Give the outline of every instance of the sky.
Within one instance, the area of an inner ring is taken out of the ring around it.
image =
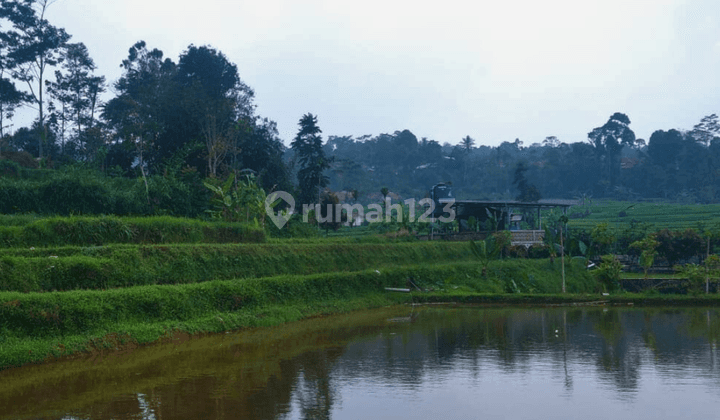
[[[508,0],[504,1],[342,0],[171,1],[159,0],[59,0],[48,8],[47,19],[73,36],[71,42],[85,42],[102,75],[112,82],[121,76],[120,64],[132,44],[141,39],[175,61],[190,44],[211,46],[223,52],[237,66],[241,79],[254,90],[258,114],[276,121],[283,141],[288,145],[297,132],[299,119],[308,112],[316,115],[324,136],[374,135],[408,129],[418,137],[456,144],[468,134],[480,145],[494,146],[518,138],[527,146],[552,135],[567,143],[586,141],[588,131],[604,124],[615,111],[627,114],[637,137],[647,139],[656,129],[691,129],[703,116],[720,112],[720,2],[713,0]]]

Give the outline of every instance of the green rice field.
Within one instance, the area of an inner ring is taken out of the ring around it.
[[[585,213],[589,209],[591,214],[582,218],[571,218],[568,224],[570,228],[591,229],[600,223],[607,223],[614,229],[628,229],[632,223],[645,225],[651,230],[659,230],[667,228],[671,230],[683,230],[689,228],[695,229],[702,227],[706,229],[720,227],[720,204],[697,204],[693,205],[666,203],[653,203],[649,202],[641,203],[614,201],[595,201],[585,206],[576,206],[569,209],[568,215],[575,213]]]

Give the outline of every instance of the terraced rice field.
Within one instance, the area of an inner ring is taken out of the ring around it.
[[[590,205],[572,207],[567,214],[584,213],[589,209],[591,214],[583,218],[571,218],[569,225],[572,228],[591,229],[600,223],[608,223],[611,227],[619,230],[629,228],[632,223],[638,223],[647,224],[650,230],[658,230],[666,228],[673,230],[683,230],[689,228],[696,229],[701,226],[705,228],[720,228],[720,204],[701,204],[691,205],[667,203],[641,203],[610,201],[595,201]]]

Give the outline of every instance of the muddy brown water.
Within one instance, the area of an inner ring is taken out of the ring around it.
[[[720,369],[716,347],[720,333],[720,313],[717,308],[499,308],[495,307],[429,308],[396,307],[304,321],[276,327],[191,339],[179,339],[171,343],[0,372],[0,419],[349,419],[522,418],[646,419],[717,418],[720,408]]]

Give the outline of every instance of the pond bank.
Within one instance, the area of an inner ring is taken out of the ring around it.
[[[296,300],[282,304],[269,304],[232,311],[218,312],[183,321],[171,321],[106,324],[104,328],[96,329],[92,332],[40,337],[28,336],[24,338],[4,336],[0,342],[0,370],[16,367],[31,363],[42,363],[55,360],[131,351],[150,344],[179,342],[194,337],[260,327],[268,327],[306,319],[346,313],[359,310],[402,305],[430,305],[533,306],[577,306],[696,307],[720,307],[720,295],[697,296],[671,295],[654,296],[627,294],[608,296],[596,294],[513,294],[422,292],[408,293],[376,292],[372,291],[361,296],[351,296],[300,302]],[[35,316],[45,317],[49,316],[36,313]]]
[[[568,288],[573,294],[559,295],[559,266],[540,260],[504,260],[491,263],[485,276],[482,264],[475,262],[451,262],[412,266],[380,267],[371,270],[209,281],[199,283],[137,286],[104,290],[78,290],[38,293],[0,292],[0,370],[81,354],[133,349],[146,344],[167,341],[179,336],[191,336],[275,325],[315,317],[407,303],[439,303],[446,302],[506,305],[567,305],[605,301],[616,304],[667,306],[720,306],[720,298],[713,296],[662,296],[630,295],[605,296],[589,293],[597,289],[597,284],[582,266],[567,266]],[[405,288],[409,282],[427,291],[410,293],[385,292],[385,288]],[[520,290],[534,293],[506,293]]]

